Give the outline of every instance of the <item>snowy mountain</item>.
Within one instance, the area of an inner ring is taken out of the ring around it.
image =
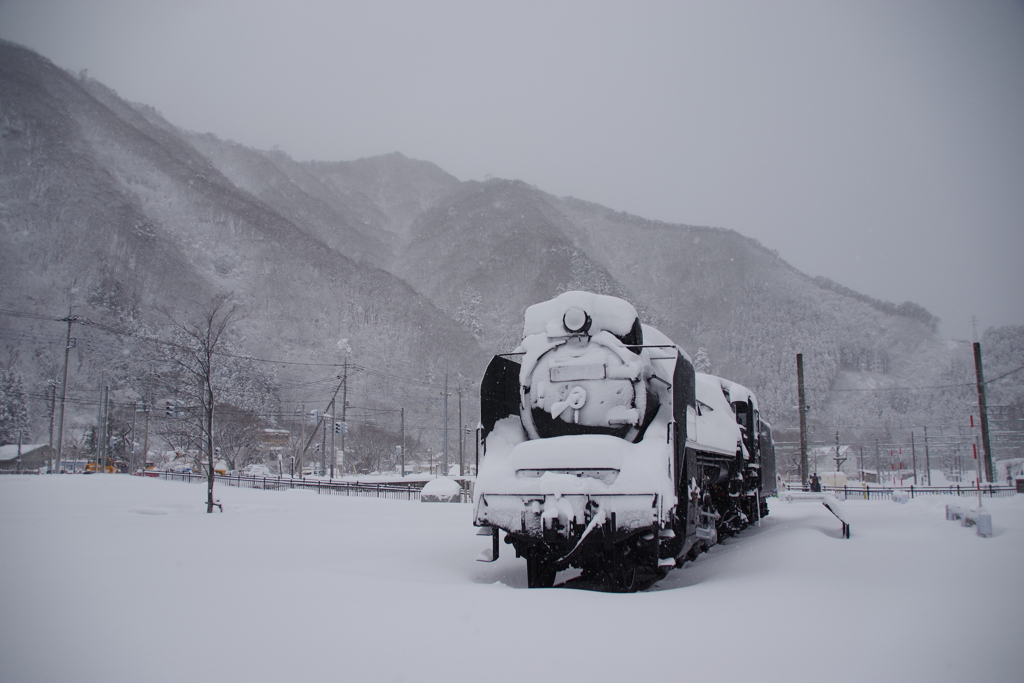
[[[338,340],[349,339],[355,362],[408,378],[435,381],[447,368],[475,383],[490,353],[511,351],[518,341],[525,307],[573,288],[626,297],[651,322],[694,354],[702,348],[711,371],[748,385],[759,394],[767,417],[781,427],[795,423],[795,354],[804,353],[813,419],[822,425],[891,429],[955,418],[963,393],[907,392],[895,388],[970,382],[969,345],[939,339],[934,317],[918,305],[879,302],[820,278],[805,276],[760,244],[731,230],[666,224],[616,212],[591,202],[553,196],[517,180],[460,181],[436,166],[396,154],[347,162],[298,162],[282,151],[256,150],[206,134],[182,131],[146,105],[130,104],[95,80],[70,74],[26,49],[0,42],[0,294],[3,309],[60,317],[74,304],[79,314],[121,329],[140,326],[157,333],[168,325],[155,306],[186,314],[218,293],[232,292],[246,312],[236,331],[238,342],[253,355],[300,362],[341,362]],[[5,351],[31,386],[55,378],[63,356],[61,327],[45,321],[4,317],[19,333],[4,336]],[[83,388],[111,375],[108,357],[79,353],[77,381]],[[1010,350],[1024,335],[1014,330],[994,334]],[[25,333],[49,340],[32,348]],[[284,371],[294,382],[302,379],[299,368]]]
[[[387,247],[351,211],[311,201],[290,213],[278,210],[232,181],[151,108],[130,106],[101,84],[72,76],[31,52],[6,43],[0,47],[0,90],[4,114],[0,126],[0,223],[4,266],[0,279],[4,308],[44,315],[63,315],[73,303],[77,314],[122,329],[140,325],[166,329],[168,320],[153,309],[158,305],[184,316],[219,293],[231,291],[244,308],[237,334],[249,353],[296,362],[342,362],[337,340],[348,339],[357,362],[418,378],[451,356],[467,374],[480,372],[485,356],[472,337],[405,282],[370,262],[384,259]],[[56,349],[44,348],[33,358],[20,357],[19,364],[34,384],[54,377],[62,359]],[[106,360],[79,353],[79,382],[95,386]],[[60,333],[52,324],[21,320],[18,328]],[[291,198],[283,191],[272,199],[284,204]],[[12,353],[18,353],[19,343],[7,341]],[[261,169],[246,167],[254,177]]]

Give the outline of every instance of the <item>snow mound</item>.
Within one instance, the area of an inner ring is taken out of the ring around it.
[[[461,487],[458,482],[448,478],[441,477],[429,482],[422,488],[420,498],[421,502],[460,502],[461,494]]]

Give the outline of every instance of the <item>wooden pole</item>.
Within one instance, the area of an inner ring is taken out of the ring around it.
[[[79,318],[71,315],[72,310],[69,306],[69,315],[62,321],[67,322],[67,335],[62,375],[61,388],[60,415],[58,422],[57,439],[57,462],[53,473],[59,473],[62,463],[62,459],[64,435],[65,409],[67,389],[67,382],[69,358],[70,349],[75,345],[71,336],[72,326]]]
[[[984,460],[984,471],[986,479],[990,483],[994,479],[987,410],[987,403],[983,370],[981,346],[979,342],[974,342],[973,346],[976,372],[978,401],[981,424],[982,441]],[[979,466],[979,479],[981,468]]]
[[[806,412],[807,410],[805,398],[804,379],[803,358],[802,353],[796,355],[797,367],[798,395],[799,425],[800,427],[800,473],[802,486],[807,486],[808,482],[807,426],[806,419]]]

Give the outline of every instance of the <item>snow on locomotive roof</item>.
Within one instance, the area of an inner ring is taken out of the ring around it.
[[[703,373],[695,373],[695,396],[698,403],[698,412],[696,430],[696,439],[704,449],[728,453],[735,452],[740,433],[732,407],[723,392],[721,378]]]
[[[755,410],[759,410],[756,397],[751,390],[744,386],[732,381],[723,378],[719,378],[724,391],[728,392],[730,402],[744,402],[751,401]]]
[[[563,336],[567,333],[563,325],[563,317],[572,309],[580,309],[593,320],[589,330],[590,335],[604,329],[618,336],[623,336],[629,333],[638,317],[636,310],[631,304],[619,298],[580,291],[570,291],[562,294],[551,300],[533,305],[526,309],[523,336],[546,333],[550,336]]]

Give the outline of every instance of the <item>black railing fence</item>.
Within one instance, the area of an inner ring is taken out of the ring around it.
[[[894,494],[901,495],[905,494],[910,498],[927,495],[977,496],[979,492],[978,487],[964,484],[941,487],[933,486],[882,487],[845,486],[841,487],[821,486],[821,492],[835,494],[837,498],[848,500],[881,500],[892,499]],[[994,498],[1014,496],[1017,489],[1013,486],[1002,486],[990,484],[983,484],[980,488],[981,496]],[[807,486],[802,488],[798,485],[791,485],[779,491],[779,495],[783,496],[785,491],[804,492],[811,491]]]
[[[373,497],[390,499],[420,501],[421,488],[428,482],[420,481],[406,483],[392,482],[357,482],[284,477],[258,477],[239,475],[215,475],[215,481],[221,484],[243,488],[269,490],[283,490],[296,489],[314,491],[319,494]],[[207,475],[194,473],[150,472],[146,475],[171,481],[181,481],[191,483],[203,483],[207,481]],[[459,502],[471,502],[472,498],[471,494],[464,485]]]

